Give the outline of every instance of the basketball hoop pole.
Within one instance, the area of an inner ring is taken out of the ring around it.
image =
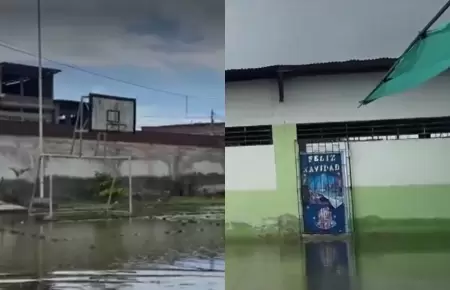
[[[42,34],[41,19],[41,0],[37,0],[37,16],[38,38],[38,90],[39,122],[39,156],[42,156],[44,152],[43,131],[43,87],[42,80],[43,82],[42,67],[42,37],[41,32]],[[40,198],[44,198],[44,160],[41,158],[39,158],[40,162],[39,163],[39,186]]]

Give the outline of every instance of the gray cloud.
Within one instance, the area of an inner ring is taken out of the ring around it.
[[[226,0],[226,49],[225,53],[226,61],[226,68],[255,67],[278,64],[295,64],[345,60],[355,58],[394,57],[398,56],[439,9],[448,0],[275,0]],[[450,13],[446,13],[442,18],[441,22],[450,20]]]
[[[42,0],[42,14],[44,55],[50,58],[82,65],[133,65],[165,68],[179,64],[205,66],[221,71],[224,65],[224,0],[110,0],[91,0],[87,1],[73,0]],[[0,39],[29,51],[36,52],[36,0],[1,0],[0,5]],[[23,55],[2,49],[0,53],[3,59],[14,60],[22,60]]]

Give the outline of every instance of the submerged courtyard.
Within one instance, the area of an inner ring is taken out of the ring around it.
[[[104,218],[69,220],[42,223],[28,218],[22,214],[4,215],[0,216],[0,289],[97,289],[101,287],[109,289],[164,289],[168,287],[176,289],[224,289],[224,242],[223,208],[218,210],[216,205],[213,213],[210,208],[196,213],[179,211],[175,213],[152,217],[118,218]]]

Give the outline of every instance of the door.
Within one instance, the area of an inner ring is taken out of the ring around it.
[[[307,234],[332,234],[334,235],[346,233],[349,229],[346,204],[348,191],[344,190],[345,186],[344,175],[347,170],[343,170],[345,157],[341,151],[323,153],[309,152],[301,153],[299,158],[300,186],[300,193],[303,222],[303,231]]]

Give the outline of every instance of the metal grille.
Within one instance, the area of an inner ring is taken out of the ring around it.
[[[227,147],[240,146],[250,146],[265,145],[269,145],[273,144],[272,127],[271,125],[261,125],[259,126],[251,126],[229,127],[225,127],[225,144]]]
[[[301,216],[302,216],[304,202],[303,201],[304,197],[302,193],[303,189],[303,181],[302,174],[299,169],[300,157],[303,154],[314,154],[341,153],[342,182],[342,189],[344,198],[344,202],[346,210],[346,229],[349,234],[354,231],[353,219],[353,213],[352,190],[350,159],[349,146],[348,142],[334,142],[324,141],[298,140],[297,161],[297,173],[298,189],[299,209]],[[302,228],[304,231],[303,225]]]
[[[439,117],[435,118],[424,118],[404,119],[388,120],[366,121],[339,122],[327,123],[297,124],[297,138],[305,140],[349,140],[354,141],[407,139],[428,138],[442,138],[449,137],[450,129],[450,117]]]

